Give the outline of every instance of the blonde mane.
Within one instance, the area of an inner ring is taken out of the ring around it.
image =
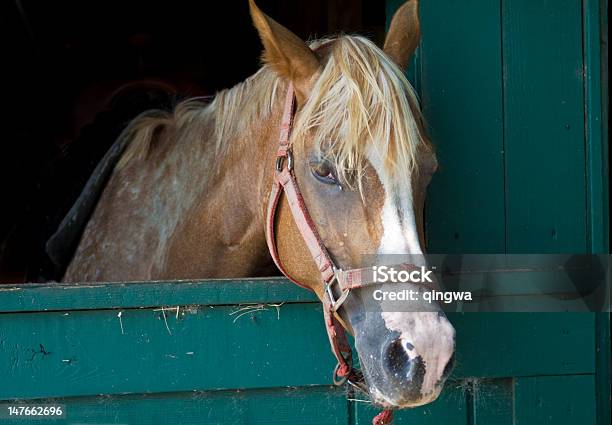
[[[418,149],[431,149],[423,129],[423,121],[415,92],[402,71],[372,42],[364,37],[345,35],[333,40],[328,58],[309,98],[303,108],[294,130],[294,135],[299,141],[312,140],[323,155],[333,162],[341,180],[351,186],[355,183],[361,188],[361,180],[368,155],[373,149],[384,162],[387,178],[397,182],[410,181],[410,176],[416,169]],[[313,49],[329,41],[320,39],[311,45]]]
[[[377,47],[369,40],[361,36],[343,35],[334,39],[318,40],[311,43],[313,49],[329,42],[329,53],[309,98],[300,111],[292,136],[293,144],[314,141],[316,148],[334,164],[341,180],[351,186],[355,183],[360,187],[368,153],[373,149],[384,159],[389,180],[408,181],[415,168],[419,148],[430,149],[423,129],[422,118],[414,90],[400,69]],[[201,124],[214,118],[215,155],[221,154],[228,141],[245,133],[254,121],[266,119],[274,108],[282,104],[281,89],[286,85],[265,65],[252,77],[230,89],[221,91],[209,105],[195,99],[180,102],[173,112],[149,111],[134,120],[124,132],[122,137],[129,137],[131,141],[118,165],[119,170],[132,160],[146,158],[157,136],[177,142],[186,137],[202,137]]]
[[[146,111],[132,121],[119,138],[126,138],[130,142],[116,167],[119,171],[133,161],[146,159],[154,146],[164,144],[156,142],[157,138],[171,139],[178,144],[183,140],[195,138],[200,139],[206,134],[201,127],[212,118],[214,122],[214,155],[219,155],[227,144],[224,142],[242,134],[255,121],[267,118],[275,105],[280,80],[265,65],[257,73],[230,89],[220,91],[210,103],[203,102],[201,98],[188,99],[177,104],[173,111],[152,110]]]

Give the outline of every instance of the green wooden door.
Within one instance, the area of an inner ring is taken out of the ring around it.
[[[282,279],[258,280],[187,282],[119,283],[77,285],[20,285],[0,287],[0,423],[41,424],[40,419],[6,418],[3,408],[27,402],[36,405],[61,405],[66,415],[49,422],[57,424],[204,425],[239,424],[369,424],[376,411],[344,388],[330,386],[334,358],[330,353],[319,302],[309,293]],[[458,366],[440,399],[430,405],[397,414],[397,423],[422,424],[596,424],[598,318],[591,314],[532,314],[485,316],[481,314],[454,315],[451,319],[458,328]]]
[[[423,38],[408,75],[420,94],[423,110],[439,155],[440,168],[430,187],[427,209],[427,240],[430,253],[609,253],[606,80],[601,67],[604,45],[599,37],[607,33],[607,2],[587,0],[525,0],[475,1],[434,0],[420,2]],[[610,322],[607,314],[503,314],[451,316],[457,327],[458,363],[455,386],[451,383],[442,398],[426,408],[400,414],[398,423],[509,424],[610,424],[609,405]],[[403,0],[387,0],[389,18]],[[358,408],[358,417],[364,424],[369,414]],[[571,359],[557,357],[565,346]],[[565,341],[555,339],[561,335],[571,336]],[[582,344],[568,343],[585,337]],[[481,335],[473,340],[465,335]]]

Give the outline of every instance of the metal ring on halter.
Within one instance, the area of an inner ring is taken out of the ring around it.
[[[325,291],[329,299],[330,304],[334,312],[338,310],[344,302],[348,296],[350,292],[348,289],[344,290],[340,288],[341,294],[336,300],[332,288],[333,283],[335,282],[339,285],[338,277],[338,273],[342,273],[342,270],[338,269],[334,271],[334,275],[330,281],[325,285]]]
[[[340,362],[339,364],[338,362],[334,369],[332,377],[333,384],[336,386],[341,386],[348,381],[348,374],[345,376],[340,377],[338,374],[339,369],[341,366]]]

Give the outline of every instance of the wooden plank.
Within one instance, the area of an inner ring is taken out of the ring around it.
[[[515,386],[515,405],[521,408],[516,410],[515,425],[531,425],[535,424],[542,425],[596,425],[595,378],[592,374],[580,376],[560,376],[517,378]]]
[[[560,0],[552,2],[525,0],[502,1],[503,12],[504,104],[505,113],[504,134],[506,150],[507,251],[515,253],[539,252],[587,252],[586,219],[584,115],[581,2],[573,0]]]
[[[260,285],[234,281],[221,284],[214,282],[173,283],[113,284],[93,286],[64,287],[19,285],[10,289],[0,287],[0,314],[15,312],[60,311],[93,309],[146,308],[165,306],[246,304],[291,302],[318,303],[314,295],[291,284],[274,284],[267,288]],[[488,273],[484,272],[456,276],[445,280],[447,288],[473,292],[474,302],[463,305],[463,311],[476,311],[484,305],[491,306],[492,310],[503,311],[574,311],[578,308],[601,310],[601,302],[604,298],[595,298],[596,303],[584,303],[549,296],[552,294],[576,295],[577,288],[569,277],[557,272],[544,272]],[[600,292],[594,292],[590,297],[600,297]],[[544,299],[532,296],[545,293]]]
[[[322,313],[319,304],[285,304],[277,309],[271,305],[236,319],[238,306],[209,306],[181,309],[177,319],[175,310],[162,311],[155,309],[95,310],[5,314],[0,316],[0,375],[11,385],[0,386],[0,399],[80,396],[99,394],[143,393],[328,384],[334,363],[322,322]],[[450,319],[457,328],[457,367],[453,374],[454,378],[528,376],[550,374],[595,373],[595,320],[593,314],[495,314],[479,315],[469,314],[450,314]],[[495,347],[496,361],[491,361],[491,351],[482,347]]]
[[[503,253],[505,248],[504,195],[503,121],[501,72],[500,3],[486,0],[463,2],[443,0],[422,2],[421,9],[423,39],[420,52],[421,68],[421,79],[420,83],[423,111],[430,128],[431,137],[437,149],[440,167],[429,189],[426,217],[428,248],[429,252],[466,253]]]
[[[436,425],[440,424],[449,425],[468,425],[468,418],[465,387],[459,382],[449,382],[446,389],[435,402],[418,408],[399,411],[395,412],[393,424],[396,425],[406,424],[413,425]],[[374,416],[380,412],[369,404],[357,402],[353,404],[354,425],[370,425]]]
[[[468,394],[472,407],[472,425],[513,425],[514,405],[513,407],[514,395],[513,388],[514,384],[512,379],[502,379],[490,380],[474,379],[471,386],[471,390]]]
[[[138,425],[153,424],[176,425],[239,425],[270,424],[313,425],[344,425],[348,423],[348,413],[346,397],[343,390],[335,387],[307,387],[303,388],[280,388],[260,390],[197,392],[163,394],[72,398],[49,401],[55,404],[65,405],[66,417],[60,420],[20,419],[6,421],[22,425],[39,425],[44,422],[56,425],[92,424],[123,424]],[[7,403],[0,403],[0,409],[6,408]],[[46,402],[42,400],[36,403]]]
[[[611,375],[612,350],[611,341],[611,322],[610,313],[598,313],[596,324],[596,365],[597,369],[596,382],[597,404],[597,411],[598,425],[608,425],[612,422],[610,420],[611,414],[611,383],[610,379]]]
[[[148,308],[160,306],[203,305],[215,305],[292,302],[317,303],[317,298],[310,292],[296,286],[284,279],[261,279],[125,283],[103,283],[79,285],[55,284],[25,284],[0,286],[0,313],[119,308]],[[581,281],[581,286],[576,286],[576,277],[555,269],[551,271],[538,271],[543,260],[534,260],[534,270],[525,270],[532,265],[528,260],[517,260],[516,272],[483,271],[506,267],[506,260],[514,261],[516,257],[482,257],[464,257],[464,262],[475,261],[482,271],[460,274],[452,277],[447,276],[444,281],[446,287],[464,291],[472,291],[475,298],[484,297],[481,301],[502,311],[577,311],[589,308],[593,311],[602,310],[601,303],[605,301],[600,292],[594,292],[590,295],[594,303],[574,302],[578,288],[593,290],[599,283],[597,270],[590,274],[584,271],[585,280]],[[474,303],[464,305],[464,311],[478,310],[480,305]],[[533,298],[532,294],[556,294],[560,297]],[[607,256],[600,256],[601,268],[607,267]],[[430,261],[440,261],[432,256]],[[566,299],[560,295],[568,295]]]
[[[0,399],[82,396],[102,394],[145,393],[199,390],[251,388],[329,384],[335,363],[330,351],[323,323],[321,307],[317,304],[287,304],[277,308],[272,306],[238,317],[237,306],[204,307],[180,310],[177,318],[175,310],[164,312],[152,309],[108,310],[5,314],[0,316],[0,375],[4,384],[0,388]]]
[[[609,256],[547,254],[543,255],[524,254],[504,255],[480,255],[443,256],[429,255],[428,262],[441,276],[442,287],[456,291],[471,291],[474,300],[452,307],[461,307],[465,311],[487,311],[504,312],[529,311],[533,312],[556,311],[606,311],[609,305],[609,283],[606,275],[609,271]]]
[[[610,245],[609,236],[609,167],[608,144],[608,82],[607,59],[607,1],[593,0],[584,0],[583,5],[583,44],[585,67],[585,108],[587,151],[587,189],[589,213],[588,218],[588,232],[591,252],[598,253],[604,253],[609,252]]]
[[[81,284],[24,284],[0,286],[0,313],[13,312],[120,308],[140,308],[197,304],[210,305],[221,305],[247,303],[318,302],[314,294],[293,284],[284,278],[251,278],[249,279],[229,279],[194,281],[150,282],[93,283]]]
[[[457,365],[452,377],[478,377],[483,378],[546,375],[595,373],[595,313],[490,313],[482,314],[467,313],[463,314],[450,314],[449,318],[456,328]]]
[[[476,378],[469,378],[464,380],[448,382],[443,392],[437,400],[431,404],[413,409],[396,412],[393,424],[427,425],[431,424],[468,425],[513,425],[513,379],[499,379],[491,380]],[[356,420],[355,424],[369,425],[372,417],[378,411],[367,404],[357,403],[353,407]]]

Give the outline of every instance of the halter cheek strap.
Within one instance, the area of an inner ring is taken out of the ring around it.
[[[295,222],[312,257],[320,273],[327,292],[336,275],[336,268],[325,247],[308,212],[293,172],[293,158],[289,144],[289,140],[294,113],[295,101],[293,86],[289,85],[286,98],[280,132],[273,183],[268,204],[266,218],[266,240],[271,255],[276,265],[283,274],[297,285],[310,290],[312,289],[290,276],[281,263],[276,244],[275,225],[276,212],[281,193],[285,195]],[[352,353],[344,329],[337,320],[334,314],[339,306],[338,302],[332,302],[326,294],[323,301],[325,324],[332,351],[339,362],[334,373],[334,382],[341,385],[347,378],[352,369]]]

